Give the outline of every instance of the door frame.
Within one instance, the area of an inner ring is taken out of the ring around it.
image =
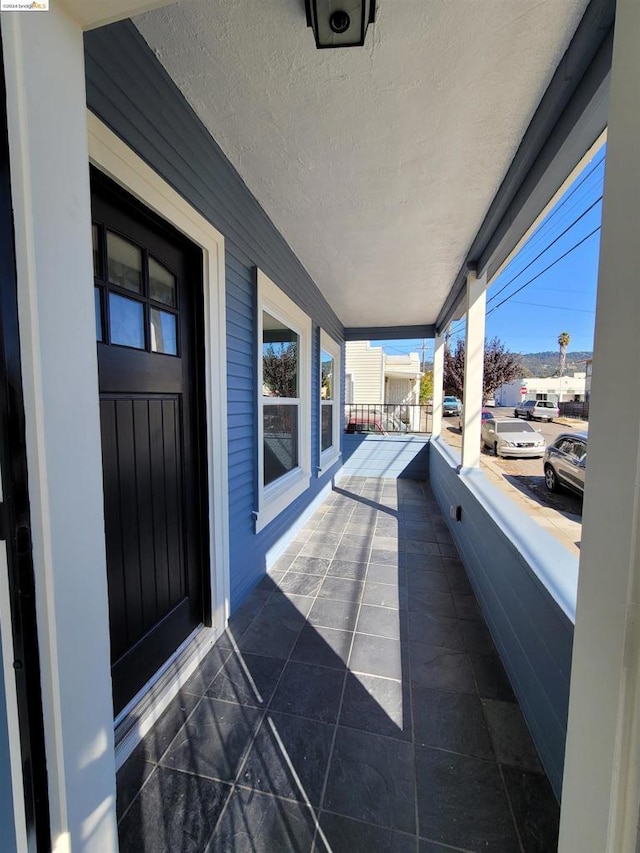
[[[190,241],[202,250],[205,383],[206,454],[208,481],[209,559],[211,600],[204,609],[211,612],[213,626],[216,634],[223,630],[229,616],[229,526],[228,493],[226,362],[226,310],[224,237],[162,178],[91,112],[87,111],[89,162],[183,234]]]
[[[5,789],[7,801],[0,820],[6,820],[3,830],[5,844],[26,851],[45,850],[51,841],[41,682],[40,654],[35,596],[35,579],[31,543],[31,518],[18,312],[18,286],[14,240],[14,226],[3,46],[0,36],[0,433],[3,439],[0,448],[0,697],[0,749],[6,761],[0,770],[0,783]]]

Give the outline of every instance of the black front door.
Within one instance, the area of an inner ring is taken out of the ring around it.
[[[124,707],[206,615],[204,611],[203,560],[206,525],[206,479],[201,408],[202,391],[202,288],[201,253],[180,235],[96,172],[92,174],[92,207],[97,334],[113,693],[116,714]]]

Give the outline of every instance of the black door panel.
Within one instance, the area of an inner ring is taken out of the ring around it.
[[[98,353],[113,692],[117,714],[132,698],[197,625],[205,621],[203,562],[207,532],[205,504],[206,472],[200,400],[204,399],[202,353],[202,280],[200,251],[97,173],[92,173],[92,213],[94,225],[95,284],[102,330]],[[166,345],[172,354],[153,351]]]

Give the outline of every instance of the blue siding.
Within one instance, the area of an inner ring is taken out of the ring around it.
[[[430,456],[430,481],[462,559],[490,630],[508,674],[550,781],[559,800],[561,791],[568,710],[573,624],[568,608],[559,604],[533,570],[522,549],[517,547],[495,520],[496,504],[509,499],[501,495],[485,495],[469,487],[469,481],[458,475],[454,462],[432,445]],[[571,575],[575,570],[574,560],[559,543],[523,514],[514,520],[523,535],[536,541],[536,548],[544,551],[547,561]],[[450,521],[449,507],[462,506],[461,522]],[[513,505],[508,509],[515,517],[520,511]]]
[[[343,465],[340,476],[356,476],[415,479],[427,481],[429,473],[429,437],[418,435],[399,435],[345,434],[343,438]]]
[[[230,520],[231,605],[233,611],[265,571],[267,556],[329,481],[337,466],[319,478],[314,475],[319,462],[319,330],[321,326],[340,344],[344,339],[343,327],[309,275],[183,97],[131,22],[123,22],[85,34],[85,52],[88,106],[225,236],[227,348],[229,496]],[[255,267],[259,267],[313,320],[312,487],[260,534],[255,536],[253,513],[257,507],[256,336],[256,292]]]

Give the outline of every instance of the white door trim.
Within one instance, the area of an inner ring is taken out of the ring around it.
[[[207,441],[211,584],[211,607],[214,629],[223,630],[229,615],[229,538],[226,371],[226,316],[224,250],[224,237],[208,221],[191,206],[163,179],[92,113],[87,111],[88,141],[90,162],[153,211],[180,231],[203,250],[203,274],[205,339],[206,429]]]

